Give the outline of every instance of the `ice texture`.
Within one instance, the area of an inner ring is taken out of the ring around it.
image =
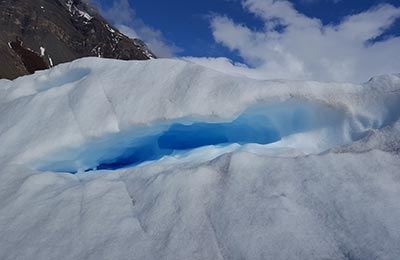
[[[307,132],[315,138],[318,134],[324,137],[312,152],[302,144],[291,147],[301,153],[321,152],[341,144],[349,143],[349,134],[343,128],[343,124],[348,120],[344,114],[331,108],[308,102],[291,100],[290,102],[282,102],[278,104],[260,105],[248,109],[230,122],[198,122],[194,119],[183,119],[157,124],[140,129],[134,127],[129,130],[103,136],[75,147],[67,148],[61,148],[53,154],[39,159],[35,164],[37,169],[54,171],[75,173],[82,171],[105,169],[117,169],[157,160],[170,155],[182,155],[195,152],[194,149],[207,146],[214,150],[232,144],[238,144],[237,149],[247,149],[246,145],[265,145],[274,143],[275,148],[288,142],[286,140],[302,134],[302,140]],[[252,152],[266,150],[271,151],[270,146],[257,146],[261,148]]]
[[[227,75],[179,60],[119,61],[94,58],[85,58],[11,81],[0,79],[0,259],[305,259],[382,259],[397,260],[400,254],[400,152],[400,74],[375,77],[363,85],[296,81],[260,81]]]

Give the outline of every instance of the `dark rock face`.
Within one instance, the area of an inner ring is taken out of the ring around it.
[[[19,76],[32,73],[37,70],[45,69],[57,64],[71,61],[78,58],[89,56],[94,56],[127,60],[144,60],[156,57],[141,40],[128,38],[104,20],[97,11],[80,0],[0,0],[0,78],[14,79]]]
[[[43,70],[48,68],[48,66],[44,60],[43,57],[40,56],[32,50],[29,49],[24,47],[22,43],[23,42],[18,39],[15,40],[17,41],[13,41],[9,43],[9,47],[19,56],[24,66],[28,72],[29,73],[33,73],[37,70]]]

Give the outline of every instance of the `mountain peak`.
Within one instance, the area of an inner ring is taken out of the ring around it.
[[[3,58],[0,62],[0,78],[13,79],[20,76],[32,73],[37,70],[45,69],[58,64],[71,61],[78,58],[89,56],[127,60],[144,60],[156,57],[141,40],[128,38],[105,20],[98,12],[83,1],[79,0],[0,0],[0,28],[2,32],[0,36],[0,54]]]

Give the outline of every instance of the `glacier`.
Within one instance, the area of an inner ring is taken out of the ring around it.
[[[11,81],[0,79],[0,259],[345,259],[397,259],[400,255],[400,127],[400,74],[377,76],[362,84],[276,80],[257,80],[225,74],[185,61],[169,59],[142,61],[119,61],[95,58],[85,58]]]

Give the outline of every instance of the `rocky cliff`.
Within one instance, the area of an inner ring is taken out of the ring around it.
[[[14,79],[19,76],[33,73],[34,71],[48,68],[52,66],[86,56],[94,56],[126,60],[144,60],[156,57],[141,40],[128,38],[111,25],[92,7],[80,0],[0,0],[0,78]]]

